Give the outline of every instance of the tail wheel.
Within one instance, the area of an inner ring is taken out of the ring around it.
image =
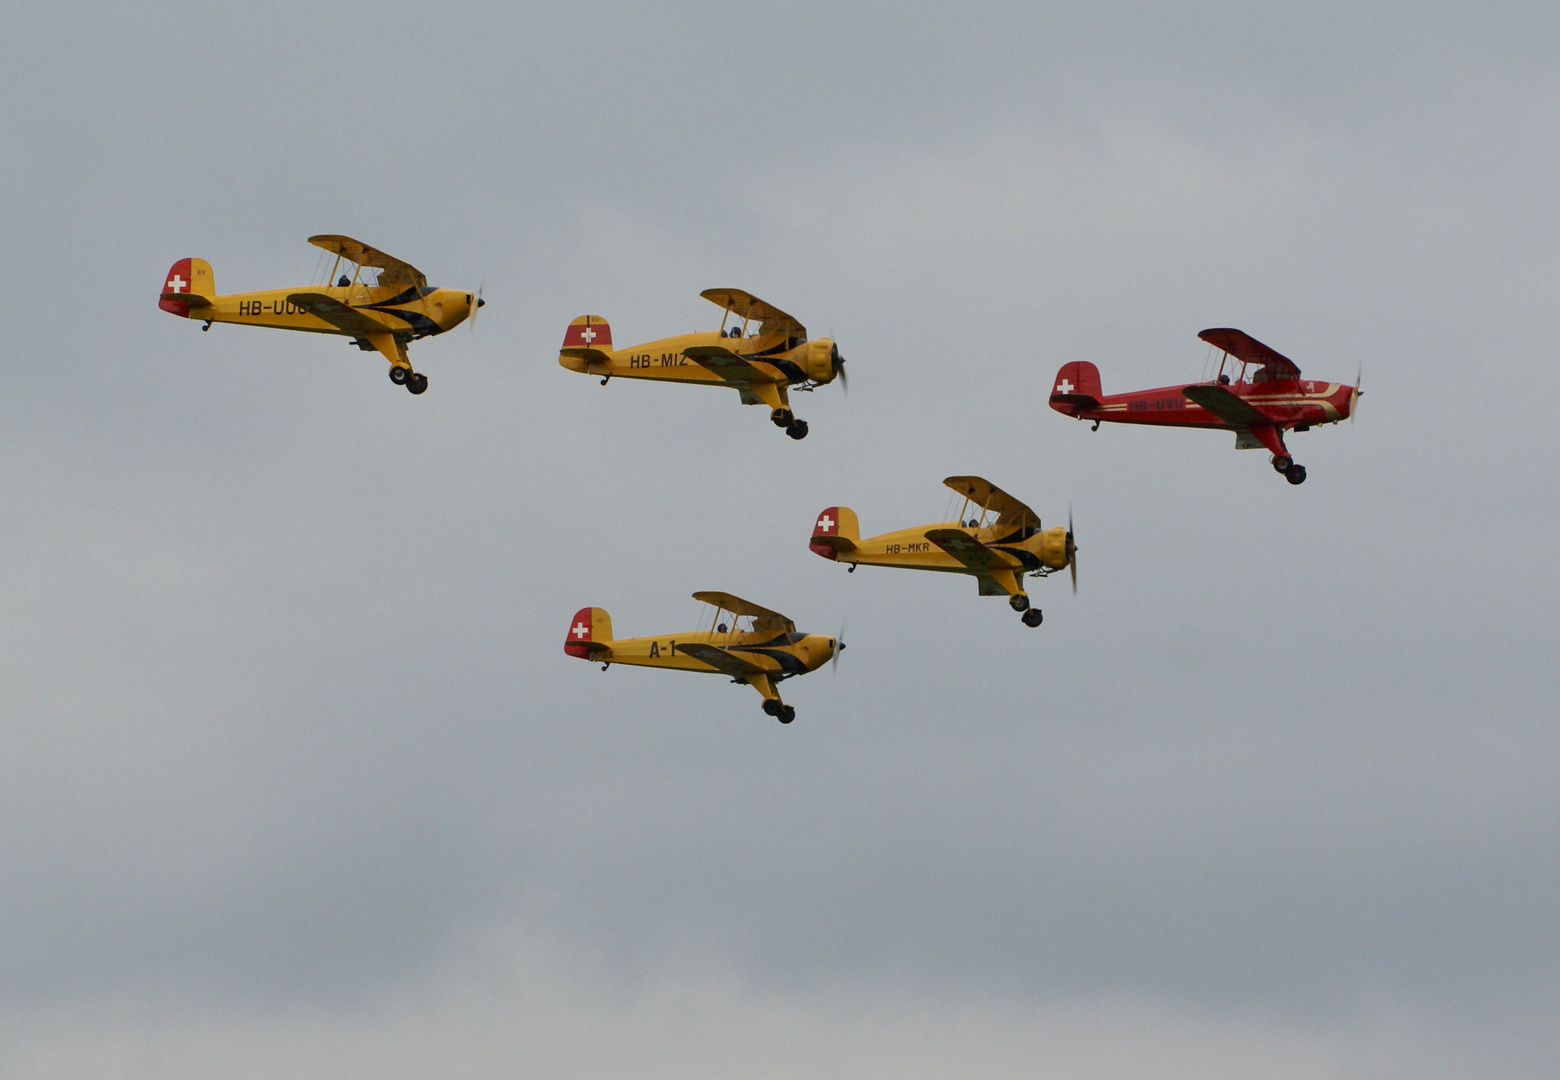
[[[785,430],[787,435],[794,440],[801,440],[807,436],[809,429],[808,424],[804,421],[798,419],[789,424]]]
[[[409,378],[412,373],[410,368],[398,364],[390,366],[389,373],[389,377],[391,381],[397,385],[407,385]]]
[[[428,380],[426,375],[419,373],[413,373],[406,382],[406,386],[410,393],[414,395],[419,395],[425,392],[428,386]]]

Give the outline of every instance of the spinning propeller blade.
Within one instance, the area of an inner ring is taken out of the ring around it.
[[[837,344],[831,344],[831,364],[834,375],[839,381],[843,392],[848,394],[848,379],[845,367],[846,361],[839,351]]]
[[[1349,402],[1349,417],[1352,428],[1354,422],[1358,401],[1362,393],[1361,387],[1362,377],[1362,362],[1357,368],[1356,382],[1351,391]]]
[[[1076,595],[1077,589],[1077,573],[1076,558],[1077,548],[1074,537],[1073,522],[1073,511],[1070,503],[1069,508],[1068,528],[1066,535],[1066,552],[1071,576],[1072,590]]]
[[[836,645],[830,662],[831,676],[835,673],[840,656],[846,646],[844,639],[846,624],[842,621],[841,627],[835,639]]]
[[[485,288],[485,279],[480,285],[474,302],[468,314],[468,322],[473,333],[474,333],[479,309],[485,305],[483,297],[483,292]]]

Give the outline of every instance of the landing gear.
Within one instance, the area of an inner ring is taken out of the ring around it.
[[[788,436],[795,440],[799,440],[805,438],[809,430],[806,422],[795,417],[793,412],[788,408],[776,408],[771,411],[771,421],[778,427],[783,428]]]
[[[388,372],[390,380],[398,386],[405,386],[412,395],[420,395],[426,391],[428,383],[427,376],[413,371],[410,367],[401,365],[392,365]]]
[[[1024,612],[1021,620],[1026,626],[1033,627],[1039,626],[1043,620],[1043,615],[1040,609],[1036,608],[1032,608]]]
[[[1298,485],[1304,482],[1307,474],[1304,467],[1294,462],[1292,458],[1287,455],[1275,455],[1272,461],[1273,468],[1285,477],[1291,485]]]
[[[1011,596],[1009,600],[1010,606],[1014,611],[1023,612],[1029,609],[1030,605],[1030,601],[1026,594],[1020,593]]]
[[[207,320],[202,327],[203,332],[209,331],[212,325],[212,320]]]
[[[762,708],[765,713],[776,718],[783,724],[789,724],[794,721],[796,713],[794,707],[783,704],[778,698],[769,698],[764,701]]]

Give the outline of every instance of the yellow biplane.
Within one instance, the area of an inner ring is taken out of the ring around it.
[[[427,390],[427,376],[414,371],[405,348],[410,341],[447,331],[475,314],[485,301],[461,290],[429,287],[425,276],[409,264],[343,235],[316,235],[308,241],[337,257],[326,280],[336,284],[223,295],[215,293],[211,265],[200,258],[184,258],[173,264],[165,280],[158,305],[164,311],[204,323],[203,330],[219,322],[349,336],[362,351],[378,351],[390,362],[389,379],[417,396]],[[343,261],[351,265],[352,274],[340,273]]]
[[[567,655],[603,663],[603,671],[614,663],[728,675],[734,683],[752,685],[763,698],[763,712],[788,725],[795,717],[795,708],[782,702],[775,685],[783,680],[815,670],[844,650],[844,643],[833,637],[798,633],[792,619],[724,592],[695,592],[693,598],[716,607],[709,629],[681,634],[614,640],[610,616],[603,608],[582,608],[571,621],[564,647]],[[724,613],[732,615],[730,625],[721,619]]]
[[[824,558],[849,564],[850,573],[860,564],[968,574],[977,577],[980,595],[1008,595],[1011,608],[1022,613],[1022,621],[1031,628],[1042,623],[1042,612],[1032,606],[1021,582],[1025,574],[1043,577],[1070,566],[1076,592],[1076,548],[1070,515],[1067,527],[1041,528],[1040,518],[1027,506],[980,477],[956,476],[943,483],[964,497],[958,520],[916,527],[861,540],[856,514],[848,507],[829,507],[816,518],[809,548]],[[979,515],[968,514],[971,504],[981,509]]]
[[[793,317],[743,291],[734,289],[707,289],[701,295],[726,311],[719,330],[682,335],[614,351],[610,325],[600,316],[580,316],[568,326],[558,362],[570,370],[599,376],[602,386],[615,377],[722,386],[738,390],[743,405],[769,405],[771,420],[795,440],[808,434],[808,423],[795,417],[789,403],[789,388],[807,391],[839,379],[845,386],[845,361],[834,342],[826,337],[809,341],[805,328]],[[727,326],[734,315],[740,322]]]

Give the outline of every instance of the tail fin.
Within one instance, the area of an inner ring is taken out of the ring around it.
[[[836,506],[826,509],[816,518],[809,547],[814,553],[831,560],[837,560],[840,552],[850,552],[855,550],[859,541],[859,525],[854,511],[849,508]]]
[[[613,347],[610,326],[606,320],[598,316],[587,315],[576,318],[568,326],[560,353],[560,365],[584,372],[590,362],[604,362],[610,359],[609,353]]]
[[[1076,417],[1079,409],[1098,406],[1103,395],[1098,369],[1093,363],[1086,361],[1077,361],[1063,365],[1059,370],[1054,381],[1049,401],[1052,408]]]
[[[159,307],[163,310],[179,316],[188,318],[192,309],[210,306],[212,297],[216,295],[211,267],[204,259],[186,258],[175,262],[166,276],[160,294]]]
[[[610,616],[606,610],[594,607],[579,609],[571,621],[564,647],[567,654],[578,658],[593,659],[604,653],[609,654],[613,636]]]

